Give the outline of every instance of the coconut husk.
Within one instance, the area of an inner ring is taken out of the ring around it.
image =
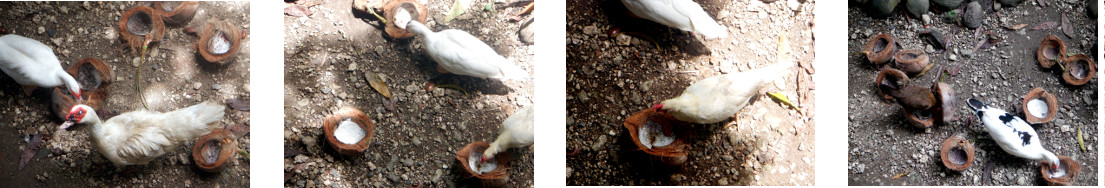
[[[883,91],[879,86],[881,83],[886,82],[890,84],[894,84],[898,81],[902,82],[901,85],[897,85],[897,88],[902,88],[911,83],[907,74],[901,71],[893,68],[885,68],[878,74],[875,80],[875,88],[885,99],[890,100],[894,100],[894,98],[886,93],[889,91]]]
[[[919,111],[903,107],[901,111],[902,113],[912,125],[919,128],[931,128],[933,125],[936,119],[931,111]]]
[[[112,68],[100,60],[93,58],[86,58],[69,67],[67,72],[76,79],[81,86],[81,96],[85,99],[82,101],[77,101],[68,90],[61,87],[56,87],[50,94],[51,101],[50,106],[52,113],[59,119],[64,120],[65,116],[74,105],[79,104],[84,104],[98,110],[100,106],[109,95],[109,86],[113,83],[114,74]]]
[[[367,116],[357,109],[350,107],[345,107],[337,112],[324,118],[323,122],[323,126],[327,142],[339,153],[345,156],[352,157],[361,156],[362,152],[367,148],[368,144],[373,138],[374,125]],[[354,123],[358,124],[365,133],[365,137],[355,144],[345,144],[337,140],[334,135],[334,131],[340,122],[351,118]]]
[[[486,187],[488,186],[493,187],[505,185],[509,177],[508,168],[509,170],[509,157],[505,155],[497,155],[493,158],[497,163],[498,166],[493,170],[487,173],[479,174],[468,165],[468,157],[474,153],[480,154],[486,150],[490,146],[488,142],[478,141],[467,145],[457,152],[456,158],[462,168],[469,175],[465,177],[473,177],[475,178],[473,183],[477,183]]]
[[[1043,39],[1040,44],[1036,55],[1037,60],[1040,66],[1044,68],[1051,68],[1055,64],[1064,60],[1064,56],[1066,56],[1067,50],[1064,42],[1060,39],[1054,35],[1049,35]],[[1049,51],[1055,52],[1055,54],[1050,53]]]
[[[160,14],[163,20],[166,24],[173,25],[181,25],[186,23],[190,21],[194,16],[198,8],[199,4],[195,1],[172,1],[168,2],[164,1],[160,1],[153,4],[154,9]]]
[[[688,159],[688,153],[687,148],[689,145],[686,140],[691,137],[689,129],[691,125],[686,122],[679,121],[669,114],[663,113],[650,108],[639,112],[627,118],[623,124],[628,131],[631,138],[638,148],[652,157],[658,159],[652,161],[659,161],[668,166],[680,166]],[[647,121],[651,121],[660,124],[665,130],[669,129],[674,132],[675,137],[675,141],[666,146],[656,146],[649,148],[639,142],[639,138],[638,131]]]
[[[151,43],[160,41],[163,37],[166,29],[161,16],[153,8],[145,6],[136,6],[127,10],[122,16],[119,22],[120,36],[127,41],[128,45],[131,49],[132,53],[139,54],[139,50],[144,46],[146,40],[150,40]],[[143,33],[145,27],[141,27],[142,20],[149,19],[148,32]],[[133,23],[131,19],[135,19]]]
[[[192,158],[197,167],[204,171],[211,173],[216,173],[223,170],[227,165],[229,160],[233,159],[237,153],[238,149],[238,143],[237,139],[233,137],[231,133],[225,129],[215,129],[197,139],[193,147]],[[218,149],[218,158],[213,162],[209,162],[205,159],[204,155],[206,149]]]
[[[396,13],[400,8],[408,7],[408,12],[412,7],[418,11],[409,13],[416,14],[411,17],[417,17],[418,22],[425,23],[428,15],[427,8],[416,0],[392,0],[383,6],[384,16],[388,21],[385,28],[385,32],[390,36],[397,39],[401,39],[413,37],[415,35],[404,29],[397,27],[394,22]]]
[[[896,37],[888,34],[881,34],[870,40],[866,45],[864,49],[865,54],[869,62],[873,63],[876,65],[881,65],[886,63],[893,59],[894,55],[898,52],[899,46]]]
[[[1084,54],[1080,54],[1068,57],[1062,62],[1066,70],[1063,71],[1062,76],[1065,82],[1071,85],[1080,86],[1085,84],[1092,80],[1096,73],[1096,66],[1093,60],[1088,56]],[[1075,71],[1084,71],[1083,76],[1079,78],[1074,76]]]
[[[234,56],[241,46],[241,41],[246,35],[245,31],[240,31],[235,25],[227,21],[222,21],[213,19],[208,21],[200,35],[199,40],[195,43],[195,47],[201,56],[208,62],[222,63],[229,62],[227,60]],[[231,44],[229,51],[221,54],[213,53],[210,48],[212,38],[216,37],[218,33],[222,33],[223,35]]]
[[[1054,95],[1049,93],[1040,87],[1036,87],[1029,91],[1023,99],[1021,106],[1025,116],[1025,120],[1029,123],[1034,124],[1038,124],[1047,123],[1052,121],[1056,118],[1057,110],[1058,110],[1057,103],[1058,105],[1057,99]],[[1033,115],[1029,112],[1028,102],[1034,99],[1039,99],[1037,98],[1042,98],[1048,106],[1047,114],[1044,118],[1040,118]]]
[[[931,88],[934,96],[937,100],[939,102],[934,114],[938,120],[942,120],[942,123],[947,124],[958,120],[957,109],[957,105],[960,105],[957,101],[956,95],[952,86],[946,83],[942,82],[936,82]]]
[[[967,169],[973,164],[974,156],[974,144],[960,136],[952,136],[943,141],[940,151],[940,156],[944,166],[954,171],[961,172]],[[960,150],[964,152],[964,158],[953,157],[952,155],[955,154],[953,150]],[[962,164],[956,164],[956,160],[961,160]]]
[[[894,67],[908,74],[913,78],[916,78],[922,76],[936,64],[931,64],[929,58],[923,51],[917,50],[903,50],[894,55]]]
[[[1077,177],[1080,172],[1080,166],[1077,162],[1070,158],[1066,156],[1058,156],[1063,166],[1066,167],[1067,172],[1065,176],[1060,177],[1056,178],[1051,178],[1047,165],[1041,165],[1040,170],[1043,178],[1044,178],[1048,185],[1055,186],[1069,186],[1073,184],[1077,179]]]

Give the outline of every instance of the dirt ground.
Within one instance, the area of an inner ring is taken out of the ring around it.
[[[950,37],[948,50],[942,52],[932,49],[917,36],[926,24],[920,19],[907,19],[901,12],[883,20],[867,17],[858,6],[849,8],[849,138],[849,185],[1042,185],[1046,183],[1041,176],[1038,164],[1006,153],[992,139],[964,101],[969,98],[975,98],[1011,112],[1020,104],[1023,96],[1034,87],[1042,87],[1059,98],[1060,108],[1056,121],[1034,126],[1044,147],[1058,155],[1070,156],[1081,164],[1081,173],[1074,185],[1097,185],[1099,139],[1096,113],[1098,77],[1083,86],[1071,86],[1064,84],[1059,74],[1039,67],[1034,55],[1041,40],[1050,33],[1064,40],[1070,54],[1087,54],[1094,58],[1097,20],[1087,17],[1081,4],[1050,0],[1046,8],[1031,0],[1017,7],[1003,7],[996,11],[990,8],[993,1],[981,1],[986,12],[981,30],[995,34],[1002,39],[994,48],[973,50],[980,38],[977,32],[943,20],[943,13],[927,13],[933,20],[928,25]],[[879,70],[859,53],[868,40],[882,33],[891,33],[901,41],[903,49],[924,49],[935,67],[922,77],[912,80],[921,86],[931,86],[942,69],[959,69],[959,74],[944,78],[956,91],[960,121],[947,125],[938,125],[928,130],[913,127],[899,114],[900,106],[879,96],[874,80]],[[952,171],[943,166],[939,155],[939,143],[952,135],[960,135],[975,143],[976,150],[973,165],[962,173]],[[1036,25],[1049,21],[1059,22],[1062,12],[1066,14],[1073,26],[1074,36],[1067,36],[1059,29],[1032,30]],[[1081,151],[1076,138],[1079,128],[1083,135],[1086,151]],[[1016,24],[1028,24],[1025,28],[1018,30],[1005,29]],[[899,178],[893,178],[902,173],[909,173]],[[970,119],[974,122],[968,125],[966,119]]]
[[[285,186],[304,187],[325,186],[348,187],[389,187],[423,185],[434,187],[463,187],[469,175],[459,173],[460,167],[455,158],[456,152],[469,143],[479,141],[492,142],[498,134],[501,122],[516,110],[533,104],[533,79],[522,81],[504,81],[439,73],[435,71],[436,63],[425,53],[420,38],[395,40],[384,34],[382,25],[371,15],[352,8],[352,0],[324,1],[310,9],[314,14],[306,17],[284,16],[285,52],[284,108]],[[432,30],[459,29],[478,37],[502,55],[532,74],[534,60],[532,46],[521,43],[517,35],[521,23],[508,20],[523,8],[515,3],[494,5],[495,11],[484,11],[485,1],[474,1],[469,12],[447,23],[442,22],[444,15],[452,5],[451,1],[431,1],[427,4],[429,15],[426,25]],[[344,106],[354,107],[366,113],[375,123],[374,139],[361,157],[346,158],[338,154],[325,142],[321,119]],[[533,187],[533,150],[528,147],[504,151],[512,157],[508,184],[518,187]],[[365,76],[369,72],[381,75],[395,99],[395,110],[388,110],[384,104],[385,98],[370,87]],[[437,85],[456,85],[465,90],[441,88],[425,89],[430,82]]]
[[[574,0],[567,3],[567,119],[567,185],[814,185],[814,103],[812,74],[813,50],[813,1],[777,1],[765,4],[761,1],[728,1],[706,0],[696,1],[722,25],[729,29],[729,37],[710,40],[646,20],[629,17],[626,9],[619,0],[594,1]],[[726,126],[733,122],[694,126],[696,136],[691,140],[689,160],[676,170],[659,170],[651,167],[631,141],[623,124],[625,118],[663,100],[675,97],[694,81],[723,73],[740,72],[777,63],[776,52],[780,36],[787,38],[793,60],[779,62],[797,65],[760,92],[781,92],[804,110],[804,115],[775,102],[763,94],[740,112],[735,126]],[[637,32],[649,37],[623,35],[616,37],[609,37],[606,32],[614,27],[626,32]],[[657,44],[650,43],[648,38],[656,39]]]
[[[132,172],[120,172],[91,145],[88,126],[78,125],[63,133],[56,130],[61,121],[49,113],[46,97],[38,95],[26,96],[16,82],[6,75],[0,79],[0,101],[0,139],[0,150],[7,154],[0,155],[0,182],[11,185],[54,187],[108,187],[142,185],[156,187],[181,186],[218,187],[222,186],[241,187],[250,185],[249,156],[240,154],[229,162],[230,167],[217,174],[207,174],[195,168],[191,159],[192,143],[186,143]],[[65,68],[85,58],[98,58],[114,68],[115,83],[109,87],[110,95],[103,107],[95,110],[101,114],[114,114],[143,109],[142,101],[134,88],[137,58],[119,37],[118,22],[125,9],[144,3],[125,2],[4,2],[0,4],[0,27],[12,33],[39,40],[52,48]],[[244,29],[249,27],[249,2],[202,2],[194,18],[184,26],[170,26],[166,32],[165,40],[153,46],[142,75],[142,94],[151,111],[168,111],[208,101],[223,103],[228,99],[249,99],[249,38],[245,38],[236,59],[222,65],[206,63],[192,48],[199,37],[185,34],[182,28],[187,27],[203,28],[205,21],[211,18],[225,19]],[[28,147],[28,134],[38,131],[47,138],[24,170],[17,170],[23,149]],[[234,110],[228,107],[225,118],[220,121],[219,127],[249,126],[249,112]],[[240,148],[247,154],[250,150],[250,135],[238,139]]]

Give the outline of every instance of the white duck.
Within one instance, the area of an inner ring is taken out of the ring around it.
[[[738,73],[716,75],[696,82],[691,85],[678,97],[666,100],[654,106],[655,109],[669,113],[678,120],[702,124],[710,124],[723,121],[734,115],[749,103],[750,98],[757,96],[758,90],[774,79],[783,75],[792,65],[788,63],[778,63],[767,67]]]
[[[527,106],[516,112],[503,121],[501,128],[500,134],[495,141],[491,143],[489,147],[485,150],[481,159],[481,163],[487,160],[487,156],[493,156],[506,149],[529,146],[533,144],[534,140],[533,126],[534,122],[534,112],[532,106]]]
[[[699,4],[691,0],[621,0],[628,10],[637,16],[665,25],[683,30],[692,32],[703,35],[708,39],[720,38],[728,35],[727,29],[718,24],[715,20],[708,15]]]
[[[213,102],[206,102],[170,112],[136,111],[124,113],[102,122],[91,107],[84,105],[75,105],[66,117],[66,122],[61,125],[60,130],[64,130],[74,124],[91,124],[93,144],[105,157],[117,165],[142,165],[161,155],[176,148],[180,145],[193,140],[202,135],[209,133],[214,128],[214,123],[223,118],[225,107]]]
[[[62,68],[60,62],[53,52],[51,48],[38,41],[18,35],[11,34],[9,35],[0,36],[0,69],[6,74],[20,84],[24,86],[25,92],[28,96],[35,87],[39,87],[52,88],[64,85],[76,99],[82,99],[80,93],[80,87],[77,81]]]
[[[976,112],[976,115],[984,125],[992,138],[1003,150],[1012,155],[1027,159],[1039,161],[1049,165],[1052,170],[1058,169],[1059,161],[1055,154],[1044,149],[1035,130],[1029,124],[1019,117],[1003,110],[991,107],[978,100],[972,98],[967,101],[968,106]]]
[[[397,20],[397,24],[408,21],[406,29],[422,38],[425,49],[429,56],[437,62],[439,68],[454,74],[485,78],[492,78],[514,80],[523,80],[529,78],[529,73],[515,65],[505,58],[497,54],[493,49],[477,38],[461,30],[451,29],[434,32],[418,21],[412,20],[401,20],[401,13]],[[400,9],[402,13],[404,9]]]

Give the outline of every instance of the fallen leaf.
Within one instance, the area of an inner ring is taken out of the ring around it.
[[[1083,139],[1081,126],[1078,126],[1077,139],[1079,145],[1082,151],[1084,152],[1086,151],[1086,147],[1085,147]]]
[[[1061,30],[1069,37],[1074,38],[1074,33],[1073,35],[1074,30],[1068,18],[1064,12],[1062,15],[1061,13]]]
[[[1006,27],[1007,29],[1016,30],[1026,27],[1029,24],[1017,24],[1019,25],[1010,26]]]
[[[250,131],[250,126],[247,124],[240,124],[232,126],[228,129],[235,135],[235,138],[240,138],[249,133]]]
[[[772,92],[767,94],[775,101],[783,104],[797,110],[801,112],[800,108],[795,105],[789,101],[788,97],[787,97],[781,93],[777,92]]]
[[[1050,22],[1045,22],[1040,24],[1033,27],[1032,30],[1036,30],[1051,29],[1055,28],[1058,24],[1059,23],[1052,21],[1048,21]]]
[[[42,141],[42,134],[34,134],[24,151],[21,157],[18,170],[22,170],[34,157],[37,153],[37,151]]]
[[[307,6],[301,5],[291,5],[293,6],[288,6],[283,10],[286,15],[299,17],[308,16],[312,15],[313,14],[309,9]]]
[[[904,173],[900,173],[890,178],[891,179],[898,179],[905,176],[909,174],[908,172],[902,172]]]
[[[387,98],[391,98],[391,94],[383,80],[376,74],[366,71],[365,75],[365,79],[369,82],[370,86],[385,97]]]
[[[250,106],[249,99],[242,99],[237,98],[233,99],[227,99],[226,102],[231,108],[232,109],[242,111],[250,111]]]
[[[446,23],[459,16],[467,12],[469,5],[470,7],[471,0],[455,0],[453,5],[450,9],[446,16],[444,20]]]
[[[396,106],[395,101],[393,98],[388,98],[384,97],[382,100],[385,108],[386,109],[390,111],[394,111],[396,110]]]

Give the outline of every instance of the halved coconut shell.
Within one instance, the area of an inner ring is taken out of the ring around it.
[[[421,23],[425,23],[428,15],[427,8],[416,0],[393,0],[385,4],[383,9],[385,18],[388,19],[388,23],[386,24],[385,31],[388,35],[394,38],[400,39],[413,37],[415,35],[407,31],[396,26],[396,22],[394,22],[396,14],[401,8],[406,9],[409,13],[417,15],[412,15],[412,18],[416,18]]]
[[[333,148],[339,153],[346,156],[351,157],[361,156],[362,152],[368,147],[368,144],[373,138],[374,125],[367,116],[357,109],[350,107],[345,107],[337,112],[324,118],[323,125],[326,139]],[[354,144],[346,144],[337,140],[334,133],[339,124],[346,119],[348,119],[357,124],[364,132],[364,136],[361,140]]]
[[[935,122],[935,118],[932,111],[915,110],[903,107],[901,111],[902,113],[912,125],[919,128],[931,128]]]
[[[245,31],[240,31],[236,26],[228,21],[221,21],[213,19],[208,21],[200,35],[195,47],[199,53],[207,62],[224,63],[232,57],[239,49],[241,45],[241,41],[246,35]]]
[[[973,164],[974,156],[974,144],[960,136],[952,136],[943,141],[940,151],[940,156],[944,166],[954,171],[961,172],[967,169]]]
[[[120,36],[127,41],[132,53],[139,54],[139,50],[146,44],[145,41],[148,40],[151,42],[157,42],[161,40],[165,32],[165,26],[161,17],[153,8],[145,6],[137,6],[129,9],[123,14],[119,22]]]
[[[481,155],[490,145],[486,142],[478,141],[469,144],[457,152],[456,158],[463,170],[469,175],[464,177],[475,177],[472,183],[484,186],[485,187],[496,187],[504,185],[508,181],[509,174],[507,170],[509,167],[509,157],[505,155],[497,155],[492,159],[496,161],[498,166],[493,170],[482,174],[478,173],[469,166],[469,156],[474,154]]]
[[[680,166],[687,160],[688,156],[687,148],[689,145],[686,140],[691,136],[688,129],[691,125],[689,123],[680,121],[668,114],[660,112],[650,108],[639,112],[627,118],[623,124],[628,131],[631,138],[638,148],[656,159],[651,161],[658,161],[667,166]],[[663,127],[672,131],[676,139],[671,144],[664,146],[656,146],[649,148],[640,143],[639,134],[639,129],[649,122],[656,123]]]
[[[194,16],[199,5],[197,1],[161,1],[153,3],[153,8],[158,11],[162,18],[165,23],[171,25],[178,25],[186,23],[190,21]]]
[[[1072,85],[1079,86],[1083,85],[1090,81],[1094,77],[1096,73],[1096,66],[1093,60],[1088,56],[1084,54],[1080,54],[1072,56],[1065,59],[1063,62],[1065,70],[1063,71],[1062,76],[1065,82]]]
[[[68,90],[61,87],[55,88],[55,91],[51,93],[51,109],[59,119],[63,119],[75,104],[84,104],[99,110],[100,106],[109,95],[109,86],[113,83],[114,74],[112,68],[100,60],[93,58],[86,58],[69,67],[67,72],[77,80],[81,87],[81,96],[85,99],[82,101],[77,101],[72,96]]]
[[[192,157],[197,167],[204,171],[212,173],[216,173],[222,170],[227,166],[227,162],[231,160],[236,156],[238,149],[238,143],[237,139],[233,137],[231,133],[225,129],[213,129],[211,132],[197,139],[193,147]]]
[[[875,87],[878,91],[885,99],[889,100],[893,100],[894,98],[886,93],[890,91],[883,91],[879,85],[884,84],[889,84],[895,86],[895,88],[902,88],[910,83],[909,77],[903,72],[899,70],[892,68],[884,68],[877,76],[875,82]]]
[[[1060,170],[1065,170],[1065,175],[1059,177],[1051,178],[1052,173],[1046,165],[1041,165],[1040,169],[1042,176],[1049,185],[1055,186],[1059,185],[1066,186],[1072,185],[1077,179],[1078,174],[1080,171],[1080,166],[1077,162],[1070,158],[1066,156],[1057,156],[1060,160],[1061,165]]]
[[[886,63],[893,59],[894,54],[898,52],[899,48],[896,37],[894,37],[888,34],[881,34],[870,40],[866,45],[864,49],[864,52],[869,62],[873,63],[877,65],[881,65]]]
[[[1058,104],[1057,99],[1054,95],[1049,93],[1040,87],[1036,87],[1028,92],[1022,101],[1022,105],[1021,106],[1026,118],[1024,119],[1029,123],[1034,124],[1038,124],[1047,123],[1052,121],[1056,118],[1057,110],[1058,110],[1057,105]],[[1048,108],[1045,117],[1037,117],[1030,112],[1029,101],[1034,99],[1040,99],[1047,103]]]
[[[930,64],[929,58],[923,51],[917,50],[905,50],[897,53],[894,57],[895,62],[894,64],[896,68],[910,75],[914,78],[922,76],[936,64]]]
[[[1064,57],[1066,56],[1067,50],[1063,41],[1054,35],[1049,35],[1043,39],[1040,44],[1036,55],[1038,63],[1044,68],[1050,68],[1058,62],[1064,61]]]
[[[951,85],[943,82],[938,82],[933,85],[931,89],[933,93],[939,103],[935,111],[935,115],[936,119],[941,120],[945,124],[947,124],[957,120],[959,118],[956,113],[958,104],[954,89]]]

